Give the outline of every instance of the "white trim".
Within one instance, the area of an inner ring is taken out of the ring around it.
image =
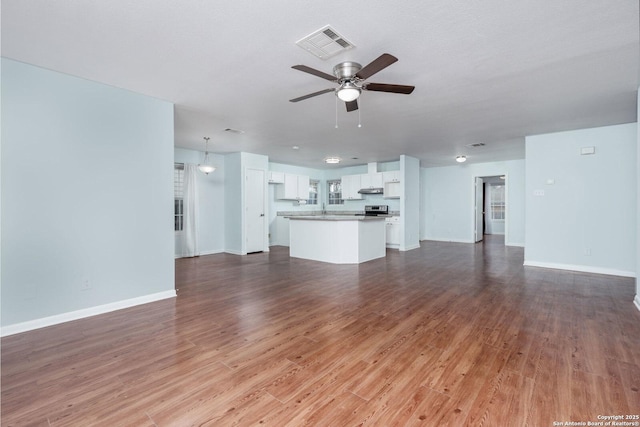
[[[634,299],[634,303],[637,309],[640,310],[640,295],[636,294],[635,298]]]
[[[219,250],[203,251],[199,253],[199,256],[210,255],[224,253],[224,250],[220,249]]]
[[[525,245],[524,243],[514,242],[506,242],[505,245],[506,246],[523,247],[524,249]]]
[[[118,310],[148,303],[170,298],[176,297],[176,290],[171,290],[129,299],[79,310],[42,318],[15,324],[6,326],[0,329],[0,336],[3,337],[33,330],[71,321],[85,318]]]
[[[223,252],[235,255],[246,255],[246,253],[244,253],[241,251],[227,249]]]
[[[416,249],[420,248],[420,244],[418,243],[419,244],[408,246],[409,247],[399,248],[399,251],[407,251]]]
[[[635,278],[636,276],[635,272],[607,268],[578,265],[563,264],[543,262],[529,261],[525,260],[523,264],[525,266],[547,268],[573,271],[618,276]]]
[[[477,243],[472,240],[462,240],[458,239],[442,238],[432,237],[428,237],[421,240],[424,241],[436,241],[440,242],[461,243],[468,243],[473,244]]]

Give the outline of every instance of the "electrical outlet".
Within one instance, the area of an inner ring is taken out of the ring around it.
[[[90,281],[87,279],[83,279],[81,283],[81,290],[87,290],[91,288]]]
[[[591,248],[585,248],[584,251],[584,255],[587,256],[591,256]]]

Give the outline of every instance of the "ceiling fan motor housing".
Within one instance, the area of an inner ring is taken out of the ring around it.
[[[354,77],[356,73],[360,71],[362,68],[361,64],[354,62],[342,62],[334,67],[333,70],[334,75],[337,77],[338,81],[342,82],[346,80],[350,80]]]

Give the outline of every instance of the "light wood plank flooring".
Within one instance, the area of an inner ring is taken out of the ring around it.
[[[633,304],[634,279],[523,267],[523,248],[505,247],[499,238],[489,238],[481,245],[423,242],[420,249],[407,252],[389,250],[387,258],[358,265],[335,265],[289,258],[287,247],[273,247],[270,253],[239,256],[220,254],[176,261],[177,298],[3,338],[1,408],[2,426],[229,426],[233,425],[310,426],[552,426],[554,421],[598,421],[598,415],[640,414],[640,314]]]

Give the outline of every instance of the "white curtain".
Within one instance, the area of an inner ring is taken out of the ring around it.
[[[196,177],[197,166],[193,164],[184,164],[183,197],[183,222],[182,255],[188,257],[198,256],[197,227],[197,221],[198,203]]]

